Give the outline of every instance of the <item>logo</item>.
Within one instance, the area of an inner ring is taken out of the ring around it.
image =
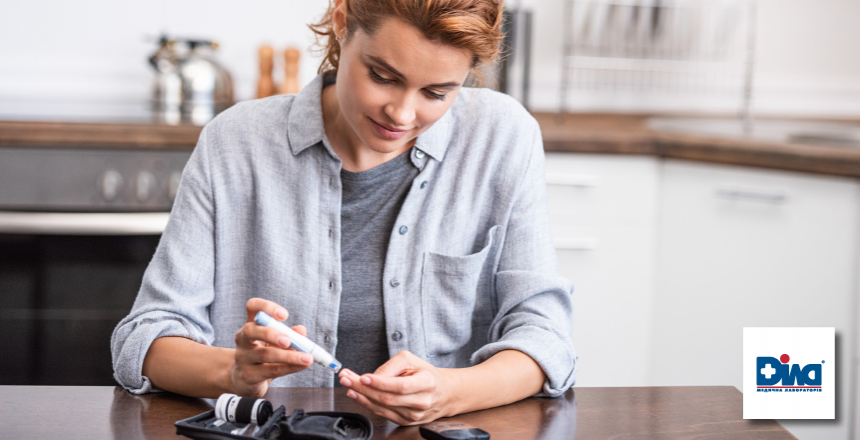
[[[757,392],[821,392],[822,378],[822,364],[826,362],[808,364],[802,367],[799,363],[789,364],[791,357],[787,354],[782,354],[779,359],[772,357],[756,357],[756,376]]]
[[[743,419],[835,419],[837,364],[845,367],[846,361],[837,359],[835,348],[836,335],[834,327],[745,327],[743,331],[743,359],[739,368],[743,374]]]

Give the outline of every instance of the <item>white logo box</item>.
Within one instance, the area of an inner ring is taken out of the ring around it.
[[[743,335],[743,419],[835,419],[835,414],[836,367],[835,350],[835,327],[744,327]],[[763,368],[759,368],[759,357],[769,357],[774,359],[762,359]],[[783,356],[788,354],[788,363],[783,363]],[[759,383],[757,373],[761,373],[763,380]],[[795,375],[788,374],[793,368]],[[821,376],[815,380],[819,370]],[[800,371],[806,371],[805,377]]]

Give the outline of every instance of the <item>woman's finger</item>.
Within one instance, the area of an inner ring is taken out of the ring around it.
[[[251,298],[246,302],[247,322],[253,322],[256,315],[261,311],[266,313],[279,321],[286,320],[289,315],[287,309],[271,301],[260,298]]]
[[[286,350],[274,347],[259,347],[252,350],[237,350],[235,354],[236,358],[236,378],[243,383],[254,384],[301,371],[311,366],[312,360],[311,355],[293,350]]]
[[[237,334],[236,341],[237,348],[251,348],[255,346],[254,341],[261,341],[270,345],[288,349],[292,349],[289,336],[275,329],[258,325],[254,322],[246,322]],[[298,325],[291,328],[302,336],[307,336],[307,331],[304,326]]]
[[[258,364],[275,363],[295,365],[306,367],[310,366],[313,360],[312,356],[306,353],[293,350],[286,350],[274,347],[259,347],[252,350],[248,350],[236,356],[240,356],[243,362],[249,364]]]
[[[398,408],[396,409],[383,406],[371,401],[365,396],[353,390],[349,390],[347,395],[358,403],[374,413],[391,421],[397,424],[405,426],[409,425],[418,424],[423,416],[423,414],[405,410]]]
[[[251,348],[254,341],[260,341],[265,342],[271,345],[283,348],[289,348],[291,342],[289,337],[275,329],[261,326],[253,322],[246,322],[237,334],[236,340],[237,348]]]
[[[366,374],[360,377],[359,382],[364,385],[380,391],[404,395],[413,394],[428,390],[432,388],[432,378],[428,375],[416,373],[411,375],[405,376],[392,377],[373,374]]]
[[[261,364],[260,366],[266,370],[267,379],[272,379],[290,374],[293,374],[302,371],[310,366],[310,364],[304,365],[274,363],[272,364]]]
[[[415,371],[416,367],[416,361],[421,359],[407,351],[401,351],[378,368],[374,373],[375,375],[394,377],[400,376],[405,372]]]
[[[414,409],[418,409],[423,406],[419,395],[415,394],[405,394],[394,392],[381,391],[363,383],[355,373],[350,372],[345,375],[345,378],[350,380],[351,384],[349,388],[361,394],[376,404],[382,406],[391,408],[396,407],[402,407]],[[341,384],[346,385],[342,377]]]
[[[264,364],[245,365],[240,371],[239,379],[246,383],[251,384],[255,384],[304,370],[308,366],[301,365],[278,363],[264,363]]]
[[[302,325],[297,325],[290,328],[292,328],[292,329],[301,335],[307,337],[307,329]]]

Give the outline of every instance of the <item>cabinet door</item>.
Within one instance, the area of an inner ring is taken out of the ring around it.
[[[572,338],[579,357],[576,386],[646,386],[650,384],[649,357],[652,349],[651,340],[654,275],[654,225],[605,226],[591,225],[571,225],[569,230],[593,241],[588,248],[572,249],[564,243],[556,245],[560,274],[574,282],[573,305],[574,320]]]
[[[579,356],[577,386],[644,386],[649,384],[648,358],[651,338],[655,250],[655,221],[658,161],[647,157],[586,155],[582,154],[549,154],[547,159],[548,195],[551,224],[561,275],[573,281],[574,322],[572,339]]]
[[[656,200],[658,180],[658,160],[652,157],[636,156],[559,153],[547,153],[546,158],[549,210],[551,219],[557,222],[596,224],[614,224],[653,223],[657,207]]]
[[[849,367],[854,350],[854,288],[856,263],[858,216],[858,183],[852,179],[668,160],[662,168],[659,230],[658,272],[653,361],[653,385],[732,385],[742,389],[742,327],[836,327],[837,336],[838,408],[842,408],[839,422],[828,421],[829,425],[784,423],[796,435],[814,432],[814,438],[846,438],[851,375]]]

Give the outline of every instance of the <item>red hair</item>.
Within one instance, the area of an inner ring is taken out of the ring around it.
[[[503,0],[344,0],[346,8],[346,31],[342,38],[347,38],[359,28],[371,36],[376,31],[385,18],[394,17],[412,25],[431,41],[449,45],[469,51],[473,54],[472,64],[473,68],[493,60],[496,56],[503,36],[501,30]],[[340,53],[340,44],[336,41],[333,27],[334,1],[330,0],[329,7],[319,22],[308,26],[317,36],[317,45],[325,55],[318,72],[338,69]]]

